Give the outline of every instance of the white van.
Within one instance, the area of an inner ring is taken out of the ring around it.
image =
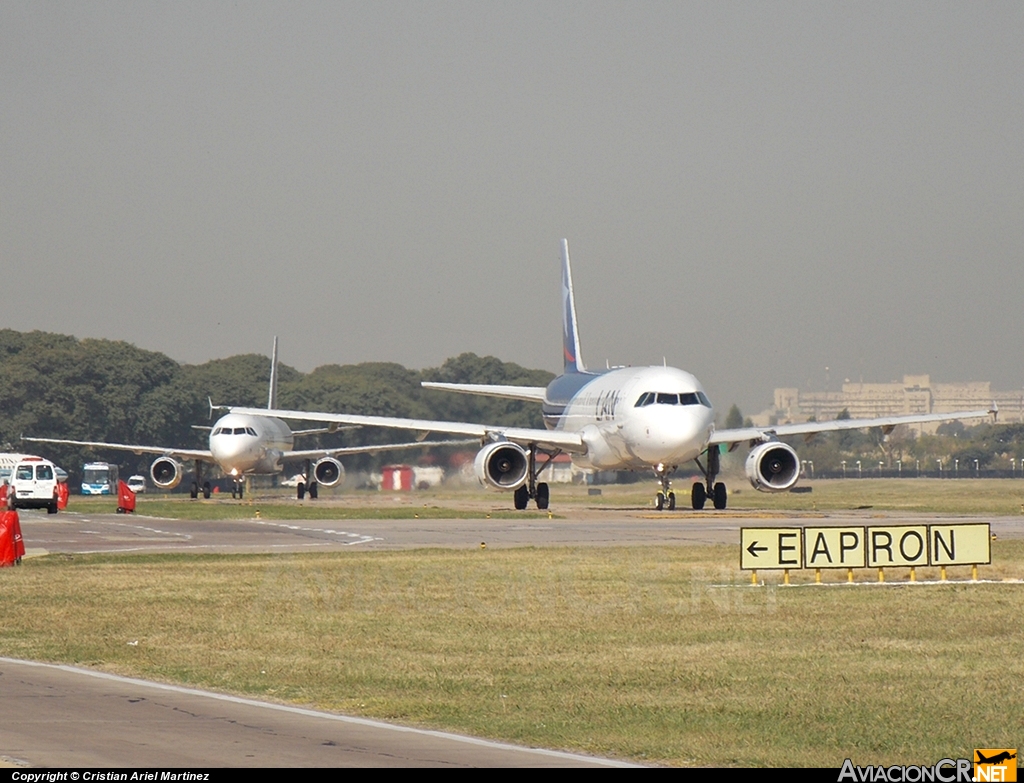
[[[25,457],[14,466],[9,479],[8,496],[8,505],[9,509],[28,508],[46,508],[49,514],[57,514],[58,486],[57,467],[51,462],[40,457]]]

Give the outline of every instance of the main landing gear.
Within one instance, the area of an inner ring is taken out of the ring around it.
[[[190,494],[190,499],[197,499],[201,490],[204,499],[209,499],[211,496],[211,485],[209,481],[202,481],[202,464],[200,460],[195,460],[195,480],[191,483]]]
[[[299,481],[297,485],[297,499],[302,501],[307,493],[310,499],[315,501],[318,497],[318,483],[314,480],[307,481]],[[306,460],[306,467],[305,476],[308,477],[312,476],[312,465],[310,460]]]
[[[538,509],[545,510],[549,508],[549,485],[544,482],[537,482],[537,477],[561,451],[557,450],[551,453],[542,452],[548,459],[537,469],[536,462],[537,447],[531,443],[528,453],[528,459],[527,482],[514,491],[514,507],[518,510],[524,510],[531,499],[535,500]]]
[[[720,453],[717,445],[711,445],[707,452],[707,467],[701,464],[699,457],[695,462],[705,477],[705,484],[698,482],[693,483],[691,495],[692,508],[696,510],[703,509],[707,499],[711,498],[715,509],[724,510],[727,504],[727,491],[724,483],[714,481],[720,470]]]

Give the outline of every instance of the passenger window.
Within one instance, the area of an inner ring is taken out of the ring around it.
[[[675,405],[679,403],[678,396],[677,394],[662,393],[658,393],[656,402],[659,404]]]
[[[53,472],[51,467],[47,465],[38,465],[36,468],[36,478],[39,480],[46,480],[48,481],[53,479]]]

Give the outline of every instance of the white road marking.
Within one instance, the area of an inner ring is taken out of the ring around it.
[[[275,527],[297,531],[339,536],[356,539],[349,542],[339,542],[345,546],[349,546],[385,540],[383,538],[370,536],[362,534],[330,529],[311,528],[277,522],[272,522],[260,519],[249,519],[252,523],[270,527]]]
[[[513,751],[605,766],[634,768],[640,766],[633,763],[537,748],[531,748],[439,731],[420,729],[385,723],[374,720],[271,703],[184,687],[148,681],[65,665],[44,663],[0,657],[0,664],[4,663],[52,669],[140,687],[211,699],[253,707],[289,713],[401,733],[415,734],[500,750]]]

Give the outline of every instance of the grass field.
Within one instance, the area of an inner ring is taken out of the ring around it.
[[[225,519],[250,518],[258,508],[263,519],[282,519],[465,518],[534,518],[548,515],[533,510],[521,512],[513,511],[511,493],[490,492],[479,488],[443,488],[405,493],[384,493],[366,490],[323,492],[319,500],[299,502],[283,492],[257,492],[242,501],[220,498],[192,501],[180,495],[139,495],[137,513],[160,517],[195,519]],[[730,481],[729,509],[736,510],[765,511],[839,511],[868,507],[882,512],[972,515],[1024,515],[1024,480],[1004,479],[899,479],[821,480],[800,483],[812,492],[767,494],[753,490],[744,480],[734,476]],[[551,511],[557,517],[560,511],[590,507],[597,508],[652,509],[655,490],[653,481],[633,484],[602,486],[600,495],[589,495],[587,486],[552,485]],[[72,512],[111,512],[118,504],[114,498],[72,496],[69,508]],[[681,510],[689,509],[689,488],[687,482],[677,481],[675,485]]]
[[[838,765],[848,756],[858,764],[931,764],[941,758],[967,755],[973,747],[1018,747],[1024,734],[1024,661],[1020,655],[1024,587],[1019,584],[950,584],[937,586],[751,587],[735,566],[735,546],[379,552],[270,556],[47,556],[1,572],[0,653],[11,657],[72,663],[132,675],[526,743],[676,765]],[[983,568],[983,578],[1024,578],[1024,540],[993,543],[993,566]]]

